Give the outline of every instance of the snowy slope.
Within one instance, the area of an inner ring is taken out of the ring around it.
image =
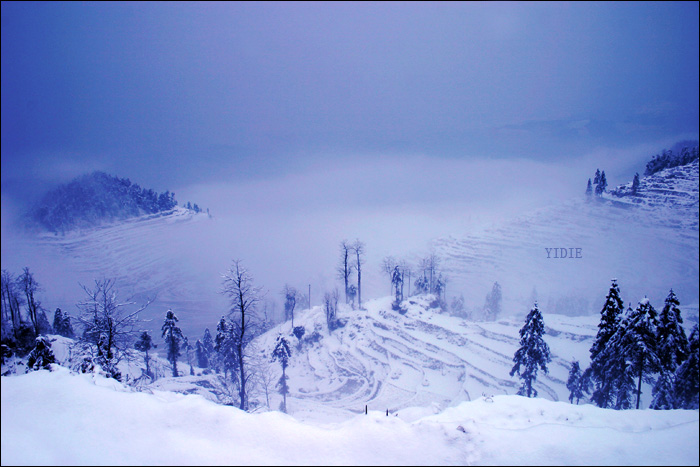
[[[516,396],[500,396],[463,403],[439,414],[415,417],[387,416],[382,412],[356,415],[346,421],[333,423],[305,423],[278,412],[249,414],[232,407],[217,405],[197,395],[182,395],[169,392],[140,393],[97,375],[73,373],[56,365],[53,372],[44,370],[20,376],[2,377],[1,408],[1,465],[489,465],[697,465],[699,451],[698,411],[617,411]]]
[[[638,197],[629,196],[630,184],[600,198],[569,200],[525,214],[516,219],[459,237],[445,237],[435,240],[433,244],[438,255],[444,258],[443,266],[449,278],[448,296],[463,294],[475,313],[483,306],[485,297],[496,280],[502,287],[505,313],[525,314],[536,297],[544,311],[572,315],[598,312],[612,278],[617,278],[625,301],[634,305],[646,295],[656,304],[661,304],[672,287],[677,294],[682,304],[697,317],[699,271],[698,200],[698,161],[686,166],[667,169],[641,180]],[[561,249],[566,249],[566,258],[561,258]]]
[[[287,402],[288,412],[303,420],[344,419],[351,413],[361,413],[366,405],[372,410],[400,412],[410,407],[423,407],[437,411],[488,395],[514,395],[522,384],[517,375],[510,377],[515,352],[519,347],[519,331],[525,321],[508,318],[493,322],[472,322],[440,313],[439,309],[430,308],[431,296],[421,296],[408,299],[408,310],[405,316],[391,310],[391,298],[370,300],[363,311],[342,307],[338,317],[347,321],[345,326],[328,334],[325,317],[320,307],[300,312],[295,320],[295,326],[305,326],[305,339],[316,330],[319,342],[304,341],[299,346],[288,322],[259,338],[258,344],[270,356],[278,334],[282,333],[292,344],[292,356],[288,373],[291,392]],[[569,401],[566,383],[572,359],[578,360],[584,370],[589,364],[589,352],[597,331],[599,316],[573,317],[544,313],[545,339],[550,348],[552,357],[548,374],[539,372],[535,386],[540,397],[553,401]],[[649,406],[651,388],[643,383],[642,407]],[[270,407],[277,408],[280,398],[275,393]]]

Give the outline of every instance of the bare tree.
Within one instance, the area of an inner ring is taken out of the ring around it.
[[[427,257],[421,260],[420,265],[420,269],[428,280],[427,289],[427,293],[435,293],[436,289],[436,285],[438,277],[438,270],[440,263],[440,259],[433,250]]]
[[[249,410],[249,403],[247,395],[251,380],[251,376],[248,372],[248,361],[251,355],[248,348],[255,337],[260,333],[262,321],[257,312],[257,305],[262,299],[262,288],[253,286],[253,279],[247,269],[243,266],[241,261],[236,259],[230,269],[223,276],[223,292],[231,301],[231,307],[230,316],[233,328],[232,332],[235,342],[234,349],[238,373],[239,409],[244,410]]]
[[[343,240],[340,244],[341,259],[337,268],[338,278],[344,281],[345,299],[345,304],[349,303],[349,299],[348,292],[350,284],[349,283],[349,278],[352,273],[352,266],[349,258],[353,248],[353,246],[349,244],[347,240]]]
[[[25,267],[22,274],[18,279],[25,297],[27,310],[28,315],[34,328],[36,337],[40,335],[39,320],[38,311],[40,307],[40,302],[36,301],[35,294],[39,289],[39,283],[34,278],[33,274],[29,272],[29,268]]]
[[[357,271],[357,285],[358,307],[362,311],[361,290],[361,267],[364,262],[365,244],[358,239],[353,243],[352,248],[355,253],[356,257],[356,262],[355,267]]]
[[[11,323],[12,332],[16,341],[18,338],[18,332],[22,323],[21,316],[21,307],[23,303],[21,294],[18,283],[11,273],[6,270],[2,270],[0,290],[2,294],[2,311],[3,319]]]
[[[95,358],[95,362],[99,364],[114,377],[119,380],[121,376],[116,367],[121,360],[132,356],[133,342],[140,331],[137,327],[139,321],[138,316],[153,300],[147,298],[145,304],[133,310],[128,309],[136,303],[129,299],[121,303],[118,299],[114,279],[95,280],[95,286],[92,290],[86,286],[81,285],[87,296],[86,300],[76,305],[80,312],[78,319],[84,328],[83,336],[80,341],[81,345],[88,347]]]
[[[386,256],[382,262],[381,271],[389,277],[390,283],[390,294],[394,293],[394,271],[395,267],[399,264],[394,256]]]

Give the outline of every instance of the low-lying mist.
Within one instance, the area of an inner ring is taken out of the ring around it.
[[[215,329],[217,318],[228,311],[226,301],[220,293],[222,275],[235,259],[241,259],[252,275],[256,285],[262,286],[278,317],[282,310],[280,291],[286,282],[307,294],[310,284],[312,305],[320,305],[324,293],[342,287],[336,273],[341,239],[364,241],[366,248],[362,273],[362,300],[390,294],[389,280],[381,270],[382,259],[389,255],[414,262],[429,253],[431,239],[452,235],[458,237],[473,230],[499,224],[528,211],[584,195],[585,183],[602,161],[613,172],[634,163],[635,151],[628,151],[615,161],[602,152],[585,158],[548,163],[519,159],[443,159],[420,156],[364,158],[320,161],[294,173],[247,180],[237,174],[235,166],[221,168],[231,173],[231,183],[205,183],[174,188],[181,206],[189,199],[210,210],[211,217],[201,214],[188,222],[110,235],[108,245],[97,233],[86,236],[93,245],[76,252],[43,243],[39,245],[12,226],[21,209],[4,194],[2,202],[2,268],[18,274],[27,265],[43,286],[42,301],[49,314],[58,306],[74,313],[76,301],[84,297],[78,283],[91,284],[93,278],[117,277],[126,295],[158,292],[158,300],[149,307],[152,329],[158,330],[167,307],[180,308],[182,328],[199,337],[206,326]],[[452,292],[469,291],[470,284],[451,284],[448,290],[448,303]],[[489,290],[485,288],[467,296],[484,297]],[[630,180],[609,178],[609,186]],[[138,182],[138,174],[120,174]]]

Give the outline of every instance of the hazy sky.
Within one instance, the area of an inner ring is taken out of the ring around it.
[[[605,148],[656,147],[698,134],[698,2],[542,3],[236,3],[18,3],[2,1],[2,189],[5,194],[29,189],[28,177],[49,182],[64,181],[92,169],[101,169],[162,191],[211,181],[224,182],[284,176],[317,169],[329,161],[361,165],[376,158],[414,156],[447,159],[523,157],[541,162],[580,157]]]

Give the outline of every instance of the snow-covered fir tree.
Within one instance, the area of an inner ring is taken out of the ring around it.
[[[172,310],[168,308],[162,329],[162,336],[165,342],[167,355],[167,359],[171,364],[173,377],[178,377],[177,360],[180,355],[180,345],[181,341],[184,337],[181,330],[177,325],[178,319]]]
[[[679,307],[680,303],[672,288],[665,301],[665,305],[659,315],[657,331],[657,345],[660,369],[657,381],[652,391],[653,400],[649,408],[666,410],[674,408],[673,395],[673,383],[674,375],[680,363],[687,359],[689,351],[689,343],[682,325],[683,321]]]
[[[657,339],[659,360],[663,370],[674,373],[680,363],[686,360],[689,352],[689,342],[682,324],[683,320],[681,316],[680,303],[672,288],[665,301],[664,307],[658,316]]]
[[[700,335],[697,323],[692,330],[689,339],[689,354],[687,359],[681,363],[674,375],[673,394],[676,408],[696,410],[700,407]]]
[[[215,360],[214,340],[208,328],[206,328],[203,335],[202,341],[203,349],[205,353],[209,363],[208,367],[216,369]]]
[[[521,347],[515,353],[513,360],[515,364],[510,372],[510,376],[518,374],[523,383],[517,394],[529,397],[537,397],[537,390],[533,388],[533,384],[536,380],[538,368],[543,370],[545,374],[548,373],[547,363],[551,362],[550,352],[549,348],[543,338],[545,332],[543,318],[536,302],[526,318],[526,322],[520,331],[520,343]]]
[[[624,363],[623,374],[610,374],[619,386],[621,386],[621,381],[626,384],[627,379],[632,375],[636,381],[636,408],[639,408],[641,393],[641,384],[643,379],[647,379],[660,368],[656,340],[658,317],[657,313],[647,298],[643,298],[635,309],[625,316],[618,332],[611,340],[606,351],[609,359],[616,359]]]
[[[186,336],[183,336],[181,348],[185,353],[187,360],[188,365],[190,368],[190,374],[191,376],[195,375],[192,363],[192,354],[193,348]]]
[[[195,359],[196,357],[198,367],[204,369],[209,369],[209,359],[206,351],[204,345],[200,339],[198,339],[195,344]]]
[[[402,293],[403,287],[403,278],[398,265],[397,264],[394,268],[392,275],[392,283],[394,291],[395,300],[392,306],[394,310],[398,310],[403,299]]]
[[[632,408],[635,385],[634,376],[625,347],[627,345],[629,320],[633,314],[631,303],[626,312],[621,315],[616,331],[610,338],[605,347],[597,357],[600,371],[604,378],[604,386],[608,405],[604,406],[620,410],[624,410]]]
[[[570,370],[568,376],[567,384],[566,385],[570,392],[569,399],[572,404],[575,398],[577,406],[580,400],[584,397],[584,392],[586,392],[586,388],[585,379],[583,375],[578,361],[572,361]]]
[[[291,356],[291,350],[288,341],[281,334],[278,335],[276,344],[272,354],[273,360],[279,361],[282,367],[282,374],[276,386],[279,388],[279,393],[283,396],[283,400],[280,406],[280,410],[284,413],[287,413],[286,397],[289,392],[288,379],[286,372]]]
[[[35,342],[35,346],[29,354],[28,358],[26,371],[33,370],[50,369],[50,364],[56,363],[56,359],[51,348],[51,341],[45,336],[38,336]]]
[[[596,184],[595,193],[598,196],[602,196],[602,195],[605,191],[607,187],[607,183],[606,176],[604,171],[601,172],[598,183]]]
[[[237,383],[237,361],[235,351],[236,342],[232,332],[232,325],[226,321],[225,316],[222,316],[217,326],[217,336],[216,334],[214,349],[216,353],[214,358],[216,367],[224,371],[225,379],[230,372],[233,383]]]
[[[150,368],[150,361],[149,350],[158,347],[152,342],[152,338],[148,332],[149,331],[143,331],[139,338],[134,345],[137,351],[144,352],[144,362],[146,366],[146,373],[151,379],[155,379],[155,375],[153,373]]]
[[[585,193],[587,197],[593,196],[592,195],[593,192],[592,187],[592,183],[590,178],[589,178],[587,183],[587,187]]]
[[[615,333],[618,327],[624,306],[616,279],[612,279],[612,283],[601,311],[601,318],[598,327],[596,338],[590,350],[590,356],[591,364],[587,373],[595,387],[590,400],[600,407],[605,408],[611,405],[613,394],[612,383],[606,376],[606,363],[605,358],[602,354],[610,339]]]
[[[640,183],[639,177],[639,173],[635,173],[635,175],[633,179],[631,190],[632,195],[635,196],[637,195]]]

